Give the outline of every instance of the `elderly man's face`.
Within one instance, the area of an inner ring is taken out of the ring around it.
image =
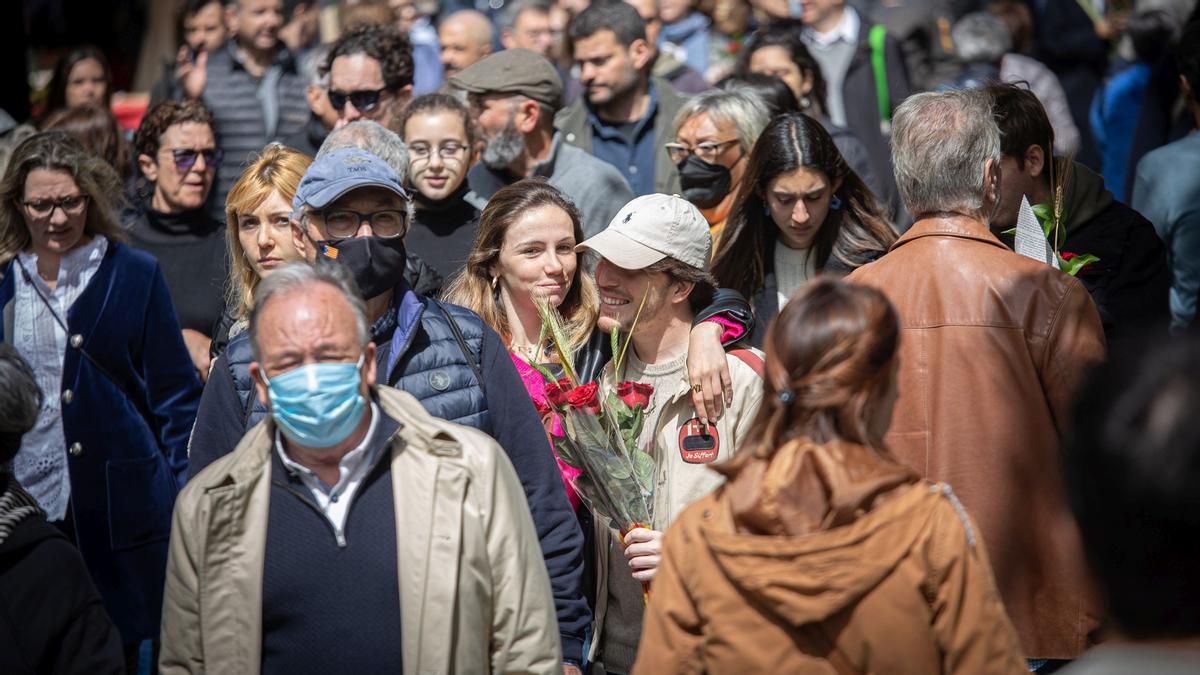
[[[445,77],[449,78],[490,54],[492,49],[487,26],[475,15],[452,15],[439,28],[439,41],[441,45],[441,61],[443,65]]]
[[[360,349],[354,312],[350,304],[338,290],[324,283],[319,283],[304,288],[274,296],[260,310],[257,326],[257,337],[260,360],[251,366],[259,399],[269,406],[269,398],[263,376],[274,378],[301,366],[316,363],[354,363],[363,357],[361,393],[365,398],[376,380],[375,347],[372,342]]]
[[[407,232],[408,225],[407,204],[403,199],[391,191],[377,187],[365,187],[354,190],[338,199],[325,208],[308,214],[307,219],[309,237],[316,241],[340,240],[350,238],[377,236],[387,238],[402,236]]]

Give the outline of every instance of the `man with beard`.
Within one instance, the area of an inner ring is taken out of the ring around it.
[[[225,201],[228,191],[240,176],[245,162],[269,142],[284,139],[302,130],[311,115],[305,96],[306,84],[298,72],[295,57],[278,36],[283,23],[283,0],[235,0],[226,8],[226,18],[233,33],[233,39],[188,70],[181,80],[182,90],[187,98],[200,99],[213,115],[213,130],[223,157],[217,172],[217,183],[209,201],[210,214],[223,221]]]
[[[364,301],[379,383],[409,392],[433,416],[476,429],[496,439],[512,463],[524,489],[551,582],[564,663],[579,665],[590,613],[581,591],[583,537],[567,499],[559,471],[539,418],[501,338],[472,311],[417,294],[404,278],[407,236],[412,202],[397,173],[378,155],[358,148],[342,148],[317,156],[301,180],[293,200],[292,229],[296,250],[304,251],[313,265],[342,265],[350,273]],[[227,368],[215,368],[206,387],[189,447],[189,468],[192,478],[215,461],[233,452],[247,431],[272,414],[263,399],[257,398],[250,366],[255,360],[250,330],[233,337],[225,354]]]
[[[581,211],[585,236],[591,236],[603,230],[622,205],[634,197],[618,169],[569,144],[553,127],[554,114],[561,108],[563,83],[555,68],[547,59],[525,49],[508,49],[470,66],[449,80],[450,85],[468,92],[485,143],[480,162],[467,174],[471,188],[486,200],[499,189],[524,178],[540,176],[566,194]]]
[[[681,192],[678,170],[663,149],[665,143],[673,139],[673,121],[685,99],[669,82],[650,74],[656,51],[647,39],[645,22],[631,5],[619,3],[593,3],[570,23],[570,35],[585,94],[557,117],[556,125],[567,141],[616,168],[638,196],[653,193],[677,194]]]

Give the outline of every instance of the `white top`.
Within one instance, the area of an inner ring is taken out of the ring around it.
[[[853,7],[845,6],[841,20],[835,28],[827,33],[822,33],[810,27],[804,27],[801,34],[807,44],[818,49],[826,49],[840,41],[843,41],[852,45],[857,45],[860,26],[860,18]]]
[[[812,248],[804,249],[793,249],[788,247],[781,242],[777,242],[774,251],[774,270],[776,279],[778,308],[782,310],[794,292],[801,288],[805,283],[816,276],[816,253]]]
[[[55,289],[51,290],[37,273],[38,254],[34,252],[20,253],[15,260],[27,273],[14,269],[14,310],[12,343],[30,365],[44,398],[35,427],[24,436],[19,450],[13,461],[13,470],[19,482],[44,510],[49,521],[58,521],[64,519],[70,496],[70,486],[65,435],[62,425],[62,399],[64,395],[63,366],[68,338],[65,327],[69,310],[86,288],[98,269],[105,255],[108,243],[105,237],[96,234],[92,239],[61,256]],[[47,301],[62,323],[58,321],[47,306]]]
[[[370,447],[379,418],[379,410],[373,401],[370,407],[371,420],[366,434],[362,442],[339,461],[339,480],[333,487],[327,487],[314,471],[291,460],[284,448],[280,431],[276,429],[275,446],[285,468],[290,473],[297,476],[311,492],[318,506],[333,527],[339,546],[345,546],[344,527],[350,505],[357,490],[366,478],[378,455],[388,445],[382,444],[374,448]]]

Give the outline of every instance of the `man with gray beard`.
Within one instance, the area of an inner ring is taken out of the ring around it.
[[[467,174],[471,189],[486,200],[499,189],[524,178],[541,176],[568,196],[580,210],[585,238],[592,236],[604,229],[622,206],[634,197],[628,185],[618,169],[563,141],[553,125],[554,115],[562,106],[563,85],[560,76],[549,60],[529,50],[509,49],[483,59],[450,78],[449,84],[467,93],[485,143],[480,162]]]

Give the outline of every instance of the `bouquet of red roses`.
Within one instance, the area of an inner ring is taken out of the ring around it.
[[[561,461],[581,472],[571,482],[580,498],[601,517],[609,519],[622,536],[637,527],[649,528],[653,513],[654,485],[657,468],[654,459],[638,446],[653,388],[650,384],[628,381],[615,384],[595,382],[578,383],[572,356],[563,339],[560,320],[554,310],[539,302],[543,320],[543,333],[549,333],[566,377],[558,379],[540,364],[533,364],[545,378],[546,410],[541,411],[548,426],[556,420],[561,423],[561,435],[551,435],[555,449]],[[619,349],[619,332],[614,330],[611,336],[617,371],[629,342]]]

